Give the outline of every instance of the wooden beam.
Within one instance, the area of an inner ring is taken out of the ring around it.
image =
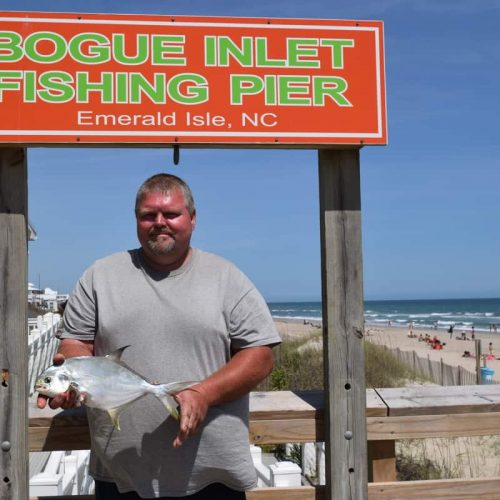
[[[438,437],[447,438],[465,436],[477,436],[500,435],[500,414],[498,411],[493,413],[456,413],[445,415],[414,415],[387,417],[367,417],[368,438],[373,441],[379,440],[418,439]]]
[[[0,338],[0,474],[0,499],[5,500],[23,500],[28,497],[28,440],[27,389],[27,220],[27,170],[24,150],[19,148],[0,148]]]
[[[410,481],[386,483],[373,483],[369,485],[369,500],[420,500],[428,498],[432,498],[432,500],[498,500],[500,488],[500,477],[493,478],[469,479],[428,480],[420,481]]]
[[[500,384],[489,384],[488,385],[458,386],[413,387],[376,389],[377,393],[387,406],[389,416],[404,416],[473,413],[488,412],[500,412]]]
[[[334,500],[367,500],[367,485],[366,398],[364,367],[364,333],[362,267],[359,149],[340,150],[319,150],[319,174],[323,325],[325,370],[325,437],[326,447],[325,474],[327,478],[326,498]]]

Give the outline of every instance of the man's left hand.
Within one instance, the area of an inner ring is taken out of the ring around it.
[[[179,431],[173,443],[173,448],[179,448],[187,438],[193,435],[199,430],[208,410],[209,405],[206,397],[200,388],[193,386],[176,394],[175,397],[180,406],[180,420]]]

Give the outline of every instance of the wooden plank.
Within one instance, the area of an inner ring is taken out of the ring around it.
[[[255,489],[247,492],[247,500],[324,500],[324,487],[304,486],[299,487],[284,487],[276,488],[268,487]],[[76,495],[74,496],[58,496],[30,497],[30,500],[94,500],[94,495]]]
[[[383,400],[381,399],[376,390],[372,389],[366,389],[366,417],[384,416],[388,416],[388,410],[387,406]]]
[[[421,500],[427,498],[434,500],[498,500],[500,497],[500,477],[493,478],[471,479],[464,480],[460,479],[438,480],[411,481],[388,483],[373,483],[369,485],[369,500]]]
[[[383,441],[372,441],[368,443],[368,480],[371,482],[383,482],[396,481],[396,461],[395,440],[385,440]]]
[[[324,431],[323,420],[305,419],[279,420],[264,420],[260,419],[258,420],[250,421],[250,440],[253,444],[260,445],[265,444],[288,443],[286,442],[297,443],[319,442],[324,441]]]
[[[324,487],[303,486],[301,487],[283,487],[275,488],[269,487],[255,489],[247,492],[247,500],[321,500],[325,499],[324,492]]]
[[[500,412],[500,385],[496,384],[475,386],[421,387],[396,388],[388,389],[375,389],[388,408],[389,416],[412,415],[448,414],[492,412]]]
[[[299,391],[295,392],[289,391],[253,392],[250,395],[250,416],[251,420],[266,419],[264,420],[276,419],[311,418],[322,419],[324,414],[324,392],[319,390],[313,390],[309,391]],[[374,389],[366,389],[366,416],[387,416],[387,407]]]
[[[383,418],[371,417],[367,419],[368,439],[372,441],[379,440],[416,438],[446,437],[500,435],[500,412],[487,413],[449,414],[402,416],[396,416]]]
[[[320,208],[322,294],[325,376],[325,434],[326,452],[325,456],[326,498],[337,500],[366,500],[367,494],[366,394],[364,372],[364,329],[363,306],[360,185],[359,149],[336,150],[319,150],[319,186]]]
[[[295,393],[288,391],[275,391],[271,392],[255,392],[250,394],[250,440],[255,444],[274,444],[284,442],[315,442],[324,440],[323,399],[323,391],[302,391]],[[43,451],[89,449],[90,444],[85,409],[65,410],[52,410],[48,407],[43,410],[37,409],[35,397],[29,401],[29,451]],[[374,390],[370,389],[367,392],[367,402],[371,405],[366,409],[369,416],[383,416],[387,413],[386,408]]]
[[[253,420],[274,418],[280,420],[284,418],[289,419],[295,419],[314,418],[323,414],[323,398],[322,391],[306,391],[295,393],[291,391],[274,391],[272,392],[252,392],[250,395],[250,415]]]
[[[368,484],[368,500],[421,500],[425,498],[432,498],[432,500],[484,500],[498,500],[500,488],[500,478],[489,478],[487,479],[479,479],[457,480],[457,479],[376,483]],[[259,488],[247,492],[247,500],[326,500],[324,487],[303,486],[301,487],[277,488]],[[74,496],[30,497],[30,500],[94,500],[94,495],[78,495]]]
[[[28,495],[28,458],[27,375],[27,227],[26,219],[27,195],[27,177],[24,150],[19,148],[0,148],[0,345],[0,437],[2,444],[0,451],[0,499],[5,500],[24,500]]]
[[[53,410],[47,407],[43,410],[37,409],[35,397],[29,400],[29,451],[48,451],[71,450],[81,450],[90,449],[90,436],[85,408],[81,408],[69,410]]]
[[[311,397],[283,392],[272,392],[251,394],[250,439],[254,444],[265,444],[285,442],[309,442],[324,441],[324,423],[319,400],[311,407],[304,401],[314,399],[319,395],[312,392]],[[500,411],[484,412],[484,408],[478,413],[459,413],[420,415],[405,415],[385,417],[367,417],[367,437],[369,441],[390,440],[412,438],[493,435],[500,435]],[[29,408],[29,439],[30,451],[81,449],[89,449],[89,433],[84,409],[72,410],[39,410],[32,399]],[[489,386],[470,386],[468,391],[484,393],[482,397],[476,399],[475,409],[490,405],[486,391],[493,388]],[[303,407],[299,407],[296,413],[290,407],[294,401],[300,401]],[[457,404],[449,409],[462,412],[463,405]],[[455,398],[471,398],[467,393]],[[424,391],[434,392],[434,388],[426,387]],[[275,404],[266,404],[275,399]],[[448,387],[452,393],[455,387]]]

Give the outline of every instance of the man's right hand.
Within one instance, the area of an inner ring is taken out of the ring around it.
[[[71,386],[66,392],[59,394],[52,398],[39,394],[37,398],[37,407],[41,409],[45,408],[48,402],[49,407],[53,409],[62,408],[67,409],[79,406],[79,395]],[[65,360],[65,356],[60,353],[55,353],[53,360],[53,364],[56,366],[62,365]]]

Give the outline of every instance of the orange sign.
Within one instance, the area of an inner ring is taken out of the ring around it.
[[[3,12],[0,16],[0,143],[119,143],[315,145],[340,144],[387,144],[385,98],[383,24],[377,21],[345,21],[298,19],[216,18],[154,16]]]

